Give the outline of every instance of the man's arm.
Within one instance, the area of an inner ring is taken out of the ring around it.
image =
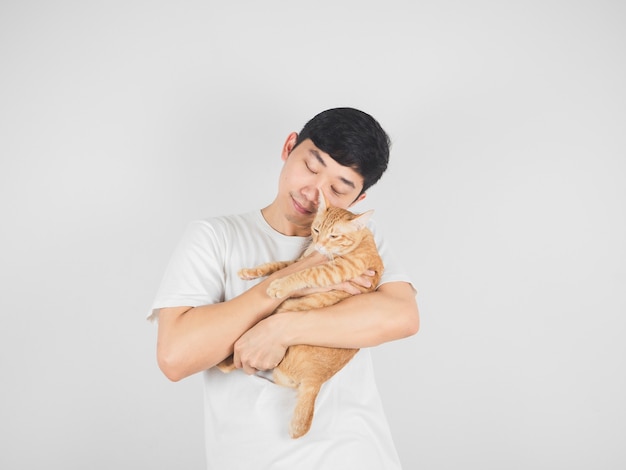
[[[386,342],[411,336],[419,331],[419,312],[413,288],[408,282],[390,282],[382,285],[374,292],[352,296],[332,306],[304,312],[288,312],[276,314],[261,321],[242,336],[235,344],[235,364],[249,373],[254,372],[254,368],[270,368],[275,366],[282,358],[287,347],[298,344],[305,344],[330,347],[351,348],[371,347]]]
[[[302,260],[270,276],[239,296],[227,301],[217,304],[201,306],[193,308],[184,306],[160,309],[158,319],[157,356],[159,367],[170,380],[177,381],[197,372],[211,368],[233,353],[233,345],[242,334],[272,313],[282,300],[271,298],[265,293],[269,283],[276,278],[314,265],[326,259],[320,256]]]
[[[312,344],[320,346],[348,348],[362,348],[376,346],[383,343],[408,337],[417,333],[420,325],[419,312],[413,287],[407,282],[390,282],[382,285],[374,292],[350,297],[326,309],[308,311],[303,315],[292,315],[292,326],[286,330],[286,345],[303,344]]]

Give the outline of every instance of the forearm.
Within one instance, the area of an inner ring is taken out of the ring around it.
[[[159,328],[157,344],[157,355],[159,366],[166,376],[172,380],[176,381],[200,371],[213,367],[233,352],[233,345],[241,335],[272,313],[282,300],[270,298],[266,293],[269,283],[277,277],[312,264],[313,259],[295,264],[270,276],[237,297],[222,303],[191,308],[187,307],[163,308],[159,313]]]
[[[159,316],[159,330],[157,346],[157,354],[159,366],[166,376],[172,380],[176,381],[195,373],[212,367],[232,353],[234,342],[246,331],[274,310],[279,302],[266,296],[260,284],[232,300],[217,304],[184,309],[183,308],[161,309]]]
[[[375,346],[390,341],[407,337],[416,333],[419,328],[419,312],[412,287],[405,283],[390,283],[371,293],[352,296],[330,307],[303,312],[288,313],[289,318],[285,318],[286,326],[283,331],[285,345],[306,344],[330,347],[353,348],[361,348]]]

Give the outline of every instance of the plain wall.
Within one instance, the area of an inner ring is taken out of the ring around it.
[[[354,106],[375,115],[394,140],[389,171],[355,210],[374,209],[413,277],[423,320],[419,335],[374,349],[379,387],[405,469],[622,469],[626,467],[626,304],[624,293],[626,278],[626,6],[619,1],[405,1],[232,2],[131,0],[91,2],[2,1],[0,16],[0,469],[202,469],[204,464],[201,383],[197,375],[174,384],[163,378],[155,362],[156,327],[144,320],[170,255],[188,222],[197,218],[261,208],[273,199],[281,165],[280,150],[285,138],[318,112],[334,106]]]

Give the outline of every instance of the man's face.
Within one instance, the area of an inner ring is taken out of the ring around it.
[[[294,148],[297,134],[291,134],[287,141],[283,150],[282,158],[285,162],[280,176],[279,189],[279,195],[282,209],[288,221],[299,226],[309,226],[312,221],[317,210],[319,191],[323,191],[329,204],[346,209],[366,196],[360,193],[363,186],[363,178],[352,168],[341,166],[326,153],[317,148],[309,138],[305,140]]]

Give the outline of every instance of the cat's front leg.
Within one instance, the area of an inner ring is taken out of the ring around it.
[[[315,287],[321,287],[326,285],[326,283],[317,282],[313,282],[311,274],[314,270],[305,270],[288,276],[277,279],[271,282],[266,291],[269,297],[280,299],[286,298],[295,292],[301,289]],[[329,285],[333,283],[328,283]]]
[[[289,276],[277,279],[271,282],[269,286],[266,291],[269,297],[280,299],[288,297],[295,290],[289,281]]]
[[[293,293],[299,290],[306,288],[326,287],[335,285],[353,278],[357,275],[347,269],[347,266],[339,260],[335,260],[331,265],[327,264],[312,267],[275,280],[271,282],[266,292],[271,297],[281,299],[288,297]]]
[[[238,275],[241,279],[246,280],[251,280],[266,276],[275,272],[293,263],[293,261],[286,261],[282,262],[272,262],[263,264],[253,268],[244,268],[238,271]]]

